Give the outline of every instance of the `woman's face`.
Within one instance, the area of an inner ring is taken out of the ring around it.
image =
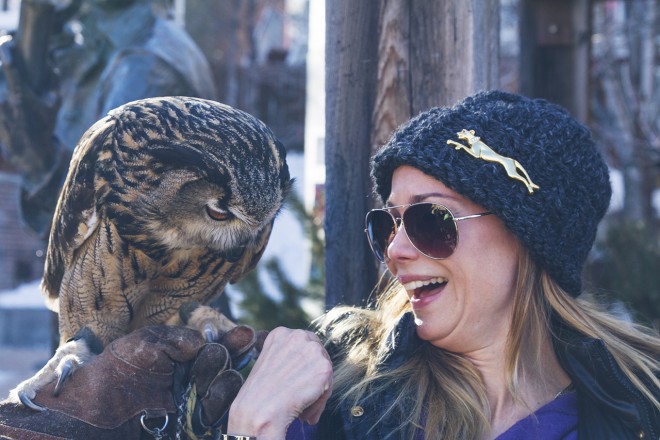
[[[490,347],[503,348],[510,325],[517,269],[519,242],[495,214],[458,222],[459,237],[458,246],[448,258],[441,260],[434,260],[419,253],[406,237],[405,224],[388,247],[388,268],[405,287],[416,319],[418,336],[437,346],[453,352],[469,353]],[[434,202],[447,206],[456,217],[464,216],[486,212],[484,208],[463,197],[437,180],[410,166],[401,166],[394,171],[388,205],[393,206],[421,202]],[[396,219],[403,213],[394,208],[391,212]],[[427,286],[419,287],[420,282],[430,282]]]

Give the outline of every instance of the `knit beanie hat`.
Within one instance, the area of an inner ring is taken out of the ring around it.
[[[535,261],[569,294],[576,296],[581,292],[582,269],[595,238],[598,223],[606,212],[611,194],[608,169],[595,146],[588,129],[577,121],[563,108],[540,99],[533,99],[498,91],[488,91],[468,97],[451,108],[434,108],[420,114],[398,129],[387,143],[373,158],[371,174],[377,193],[384,203],[390,195],[393,171],[399,166],[410,165],[435,178],[462,195],[497,215],[526,247]]]

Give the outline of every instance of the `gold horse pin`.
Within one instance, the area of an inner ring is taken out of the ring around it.
[[[447,140],[447,144],[454,145],[456,150],[463,149],[473,157],[482,159],[491,162],[495,162],[501,164],[505,169],[508,175],[512,178],[523,182],[526,186],[529,193],[533,195],[534,191],[540,187],[533,183],[526,171],[520,163],[514,159],[500,155],[487,145],[481,141],[479,137],[475,135],[475,131],[464,129],[457,133],[459,140],[466,140],[470,146],[468,146],[452,140]]]

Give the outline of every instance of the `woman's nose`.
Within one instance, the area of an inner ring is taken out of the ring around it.
[[[405,226],[400,222],[394,237],[387,248],[387,257],[391,260],[413,259],[418,256],[418,252],[409,239],[406,231]]]

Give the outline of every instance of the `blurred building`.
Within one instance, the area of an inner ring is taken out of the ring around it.
[[[43,272],[44,255],[44,242],[29,228],[21,220],[19,208],[19,192],[20,180],[19,176],[3,170],[0,162],[0,291],[13,288],[23,283],[40,278]]]
[[[302,151],[304,141],[307,38],[307,16],[309,4],[308,0],[230,0],[219,2],[209,2],[205,0],[186,0],[185,25],[186,30],[204,52],[212,68],[220,101],[253,114],[267,124],[288,150]]]
[[[2,33],[13,30],[17,27],[20,3],[20,0],[0,0],[0,33]]]

